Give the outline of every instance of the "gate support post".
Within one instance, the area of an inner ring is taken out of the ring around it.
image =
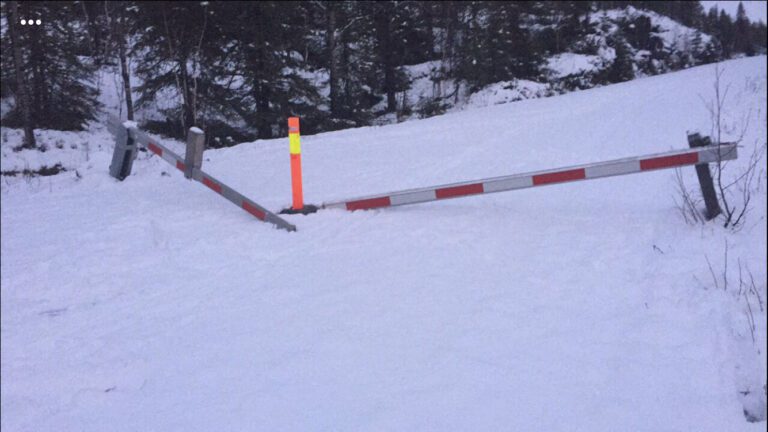
[[[201,170],[202,164],[202,159],[205,143],[205,136],[203,131],[196,127],[191,127],[188,132],[185,159],[185,167],[184,174],[187,179],[192,179],[194,170]]]
[[[722,212],[720,208],[708,162],[695,165],[695,167],[706,208],[706,220],[712,220]],[[711,145],[710,137],[702,137],[697,133],[692,133],[687,136],[690,148],[701,147]]]
[[[137,149],[136,142],[134,135],[134,126],[128,127],[122,127],[116,128],[115,147],[112,160],[109,171],[111,176],[121,181],[130,175],[132,169],[132,165],[135,158]]]

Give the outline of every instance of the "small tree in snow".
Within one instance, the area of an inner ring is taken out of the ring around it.
[[[607,82],[616,83],[627,81],[634,79],[634,68],[631,48],[621,34],[616,34],[612,39],[615,51],[615,58],[611,66],[607,72]]]

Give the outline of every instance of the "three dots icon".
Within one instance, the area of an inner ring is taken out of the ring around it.
[[[40,25],[42,24],[42,20],[38,19],[36,20],[28,19],[30,20],[21,19],[20,22],[21,25]]]

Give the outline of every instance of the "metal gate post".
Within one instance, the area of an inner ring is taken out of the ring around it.
[[[194,170],[201,170],[203,153],[205,144],[205,136],[203,131],[196,127],[191,127],[188,132],[185,159],[185,169],[184,174],[187,179],[191,179],[193,176]]]
[[[706,208],[706,220],[712,220],[722,212],[717,197],[708,163],[701,163],[694,166],[696,170]],[[711,145],[711,141],[709,137],[702,137],[697,133],[692,133],[687,136],[690,148],[702,147]],[[718,166],[716,169],[720,169],[720,160],[717,160]]]
[[[136,157],[136,153],[137,149],[134,131],[133,127],[129,128],[121,127],[116,129],[115,147],[111,164],[110,165],[110,175],[115,178],[121,181],[130,175],[133,162]]]

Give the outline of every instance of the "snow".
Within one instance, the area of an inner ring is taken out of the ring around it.
[[[596,69],[596,66],[600,60],[600,56],[570,53],[561,53],[548,58],[546,67],[555,78],[562,78],[571,75],[578,74]]]
[[[611,9],[592,13],[589,19],[601,22],[605,22],[604,18],[613,21],[629,19],[635,19],[640,16],[645,16],[651,19],[652,25],[659,28],[659,32],[653,34],[659,36],[662,40],[665,48],[672,50],[684,51],[690,48],[690,44],[698,30],[686,26],[666,16],[647,10],[639,10],[631,6],[622,9]],[[702,44],[705,44],[711,40],[711,36],[704,33],[700,33]]]
[[[286,215],[299,231],[289,234],[257,221],[149,152],[141,152],[131,176],[121,183],[108,176],[112,141],[102,125],[83,133],[39,132],[69,144],[84,139],[92,148],[88,160],[52,150],[39,155],[48,165],[61,158],[79,171],[28,180],[2,176],[0,252],[3,429],[68,431],[203,430],[629,430],[764,431],[765,423],[746,423],[743,406],[765,410],[766,354],[766,203],[765,172],[747,226],[735,233],[714,224],[687,226],[675,207],[674,172],[663,171],[357,213],[324,209],[313,215]],[[709,115],[701,99],[711,97],[714,65],[564,95],[472,109],[383,127],[367,127],[302,137],[305,202],[317,204],[360,195],[537,170],[683,148],[687,130],[710,130]],[[278,210],[291,204],[288,144],[285,138],[207,151],[203,169],[268,208]],[[766,142],[766,57],[726,61],[723,80],[730,84],[726,139],[733,138],[742,119],[751,118],[739,159],[727,166],[735,176],[752,149]],[[34,160],[31,153],[5,151],[21,143],[21,131],[2,128],[2,168]],[[763,309],[754,294],[739,292],[739,264],[752,272]],[[689,188],[697,185],[693,168],[681,171]],[[749,328],[748,304],[755,319],[755,343]]]
[[[406,106],[412,108],[419,109],[425,103],[443,95],[444,92],[439,91],[436,80],[433,79],[439,71],[442,61],[436,60],[413,65],[404,66],[403,71],[411,85],[406,92],[397,94],[399,106]],[[381,124],[394,123],[398,119],[390,114],[386,114],[378,118],[376,123]],[[386,98],[384,98],[373,108],[376,110],[383,110],[386,106]],[[445,88],[452,86],[452,80],[445,80],[442,85]],[[418,118],[418,113],[414,113],[410,118]]]
[[[513,81],[505,81],[489,85],[469,96],[469,107],[483,107],[487,106],[507,103],[532,98],[549,96],[549,85],[528,80],[517,80]]]
[[[372,121],[372,125],[381,126],[435,115],[437,111],[452,112],[533,98],[547,97],[564,91],[561,80],[565,78],[577,78],[582,74],[579,87],[596,85],[594,76],[612,65],[616,57],[616,51],[609,39],[621,32],[621,24],[644,16],[649,18],[653,29],[651,35],[659,38],[667,55],[680,61],[680,57],[690,57],[696,51],[698,55],[713,38],[709,35],[683,25],[666,16],[650,11],[629,7],[594,11],[590,13],[589,21],[597,24],[595,32],[585,35],[583,39],[566,48],[574,52],[558,53],[545,58],[542,70],[544,83],[524,80],[520,80],[521,86],[511,81],[490,84],[485,88],[471,94],[467,85],[441,75],[442,61],[436,60],[400,67],[409,84],[408,89],[394,95],[400,111],[397,115],[386,111],[387,101],[383,96],[371,111],[382,113]],[[672,67],[674,62],[652,57],[651,51],[632,48],[634,52],[634,72],[636,77],[642,77],[650,73],[645,68],[652,64],[654,73],[664,73]],[[311,82],[323,98],[327,99],[329,94],[328,73],[324,68],[311,72],[286,68],[285,72],[295,72]],[[529,30],[540,32],[553,26],[535,23],[527,25]],[[694,46],[698,35],[701,46]],[[435,37],[437,41],[444,36],[437,33]],[[328,110],[327,105],[319,105],[322,110]],[[487,17],[481,16],[478,21],[484,21]],[[441,110],[434,109],[439,105]],[[630,22],[629,27],[635,28]]]
[[[69,132],[45,130],[35,130],[35,135],[38,145],[46,149],[45,152],[34,150],[22,150],[18,151],[14,148],[23,140],[23,131],[19,129],[12,129],[2,128],[0,139],[2,143],[0,147],[0,171],[5,172],[11,171],[38,170],[44,167],[52,167],[59,163],[66,170],[74,170],[80,167],[88,166],[93,153],[100,150],[99,146],[103,146],[103,150],[110,148],[108,135],[104,133],[98,143],[94,143],[94,134],[89,132]]]
[[[196,134],[203,134],[203,133],[202,129],[193,126],[193,127],[189,128],[191,129],[189,130]]]
[[[465,84],[461,84],[457,91],[455,87],[455,81],[451,79],[444,79],[439,84],[437,79],[441,65],[441,61],[437,60],[414,65],[404,66],[403,70],[411,84],[407,91],[397,94],[398,106],[404,105],[412,109],[412,114],[399,117],[391,112],[379,117],[373,122],[377,125],[384,125],[406,120],[418,119],[424,115],[419,111],[428,103],[435,102],[436,98],[447,97],[456,91],[457,95],[449,100],[443,100],[442,103],[446,104],[446,112],[455,112],[487,106],[507,103],[530,98],[546,97],[553,94],[548,84],[519,79],[491,84],[473,93],[468,92]],[[386,99],[382,99],[374,109],[383,110],[386,106]]]

